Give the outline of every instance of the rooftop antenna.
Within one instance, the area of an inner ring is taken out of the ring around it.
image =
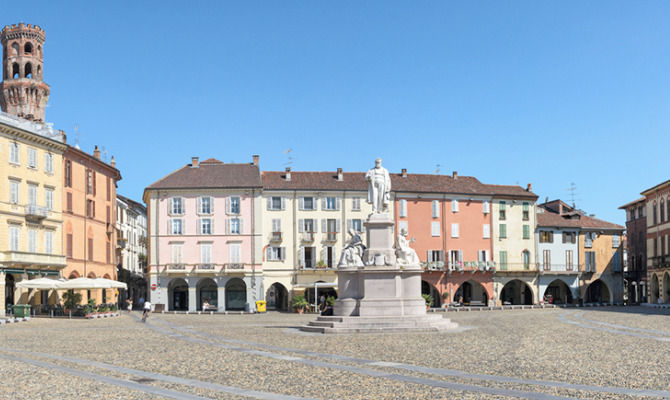
[[[571,181],[570,186],[567,190],[569,194],[570,201],[573,208],[576,208],[576,201],[581,200],[575,197],[578,195],[576,185],[573,181],[572,183]]]
[[[107,157],[107,151],[105,146],[103,146],[102,149],[103,160],[106,164],[108,162]]]
[[[79,142],[79,128],[78,124],[75,124],[74,128],[75,134],[75,148],[80,149]]]
[[[436,168],[434,172],[435,174],[439,174],[441,165],[440,164],[436,164]]]
[[[292,150],[293,149],[289,148],[282,153],[287,154],[287,162],[283,164],[285,165],[283,166],[291,166],[293,163],[293,158],[291,155]]]

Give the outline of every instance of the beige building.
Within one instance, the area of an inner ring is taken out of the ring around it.
[[[46,304],[55,302],[55,295],[50,299],[46,292],[35,295],[35,291],[29,292],[16,289],[15,284],[19,281],[45,275],[58,276],[66,264],[62,244],[62,155],[66,147],[63,132],[56,132],[48,125],[32,122],[4,113],[0,113],[0,294],[0,315],[4,315],[7,305],[23,303]]]

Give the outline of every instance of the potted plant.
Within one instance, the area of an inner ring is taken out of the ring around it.
[[[325,264],[324,260],[320,260],[316,263],[316,267],[319,268],[326,268],[326,262]]]
[[[94,299],[89,299],[87,303],[84,307],[84,316],[87,318],[93,318],[95,314],[96,316],[97,314],[97,308]]]
[[[297,314],[301,314],[304,312],[304,308],[308,305],[308,303],[304,295],[294,295],[291,301],[292,305],[292,307],[299,313]]]
[[[82,300],[82,296],[80,293],[76,293],[72,290],[69,290],[63,294],[64,304],[64,311],[67,313],[72,310],[75,310],[77,306]]]
[[[422,296],[425,301],[427,311],[433,304],[433,299],[431,295],[427,294],[422,294]]]

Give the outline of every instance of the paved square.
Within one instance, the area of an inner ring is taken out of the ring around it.
[[[139,322],[138,315],[93,321],[34,319],[27,323],[0,326],[0,377],[0,398],[109,398],[138,399],[155,398],[278,399],[301,398],[332,399],[503,398],[670,398],[670,309],[608,308],[467,312],[446,314],[462,327],[456,332],[437,334],[414,333],[410,334],[321,335],[300,333],[296,328],[316,316],[273,313],[254,315],[188,315],[154,314],[145,325]]]

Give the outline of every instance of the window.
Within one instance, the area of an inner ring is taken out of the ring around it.
[[[9,227],[10,239],[10,250],[13,251],[19,251],[19,242],[20,228],[16,226],[11,226]]]
[[[427,261],[430,262],[443,262],[444,260],[444,251],[442,250],[428,250],[427,255]]]
[[[551,270],[551,254],[550,250],[543,250],[543,268],[546,272],[547,271]]]
[[[523,202],[522,205],[522,220],[524,221],[528,221],[529,219],[529,203],[527,202]]]
[[[523,224],[523,229],[522,238],[525,239],[530,239],[530,226],[526,224],[524,226]]]
[[[212,198],[210,197],[201,197],[199,200],[200,205],[199,209],[199,213],[202,214],[208,215],[212,213]]]
[[[285,201],[283,197],[277,196],[268,197],[268,201],[267,206],[268,210],[283,210],[285,207]]]
[[[89,169],[87,169],[86,172],[86,182],[87,194],[93,194],[93,171]]]
[[[208,235],[212,234],[212,220],[209,218],[205,218],[200,220],[200,234],[204,235]]]
[[[352,200],[352,211],[360,211],[361,198],[359,197],[354,197]]]
[[[210,243],[201,243],[200,246],[200,263],[206,265],[211,264],[212,260],[212,244]]]
[[[19,202],[19,182],[14,180],[9,180],[10,186],[10,203],[14,204],[18,204]]]
[[[506,204],[504,201],[500,201],[499,204],[499,220],[505,220],[506,218]]]
[[[316,202],[314,197],[301,197],[300,200],[300,209],[303,210],[309,211],[316,210]]]
[[[239,215],[240,213],[240,197],[236,196],[233,196],[228,198],[228,205],[229,205],[228,209],[228,213],[230,214]]]
[[[281,219],[272,219],[272,232],[278,233],[282,232],[281,225]]]
[[[28,168],[35,169],[37,168],[37,153],[36,149],[32,148],[28,148]]]
[[[178,219],[171,219],[171,228],[170,230],[172,235],[182,235],[182,220],[177,218]]]
[[[595,232],[586,232],[585,235],[585,244],[584,244],[586,248],[590,248],[592,247],[592,243],[595,238],[596,235]]]
[[[450,250],[449,253],[449,265],[453,268],[457,268],[462,269],[463,264],[462,263],[463,259],[462,258],[462,251],[460,250]]]
[[[458,238],[459,236],[459,224],[457,223],[452,223],[451,226],[451,237],[454,238]],[[439,227],[439,222],[438,224],[438,229]]]
[[[490,260],[489,258],[489,254],[488,250],[478,250],[478,261],[481,262],[486,262]]]
[[[432,218],[439,218],[439,201],[437,200],[433,200],[432,203]]]
[[[281,261],[285,260],[285,247],[275,247],[271,246],[267,248],[267,260],[270,261]]]
[[[432,222],[431,223],[431,236],[435,237],[440,236],[440,223],[436,221]]]
[[[49,188],[45,189],[45,205],[48,210],[53,210],[53,200],[54,190]]]
[[[10,144],[10,157],[9,161],[14,164],[18,164],[20,163],[19,152],[19,147],[18,143],[14,142],[13,142],[11,143]]]
[[[314,268],[316,264],[316,254],[315,247],[309,246],[304,246],[306,247],[301,247],[300,252],[300,263],[303,268]]]
[[[660,212],[660,221],[662,224],[665,220],[665,203],[663,198],[661,198],[659,210]]]
[[[590,272],[595,272],[596,265],[595,262],[595,252],[593,251],[586,251],[585,254],[585,271]]]
[[[506,270],[508,266],[507,261],[507,251],[501,251],[499,252],[500,268],[502,270]]]
[[[174,215],[182,215],[184,211],[183,208],[183,199],[179,197],[173,197],[171,200],[171,214]]]
[[[657,207],[655,202],[652,206],[653,224],[654,225],[656,225],[658,221],[657,220],[657,214],[656,209]]]
[[[109,201],[111,200],[111,180],[109,176],[107,176],[106,179],[106,200]]]
[[[620,272],[621,270],[621,266],[619,257],[619,253],[615,251],[613,254],[612,258],[613,266],[613,271],[616,272]]]
[[[398,224],[398,228],[400,233],[404,232],[406,233],[410,232],[408,230],[408,221],[399,221]]]
[[[94,253],[93,242],[93,238],[88,238],[88,261],[93,261],[94,259]]]
[[[502,240],[502,238],[507,238],[506,225],[507,224],[500,224],[499,227],[499,236]]]
[[[66,201],[67,211],[71,213],[72,213],[73,209],[73,204],[72,193],[70,192],[69,191],[66,195]]]
[[[71,174],[72,170],[71,166],[71,162],[70,160],[66,160],[65,165],[65,173],[64,171],[65,178],[65,186],[67,187],[71,187]]]
[[[228,221],[229,225],[229,229],[228,233],[231,234],[241,234],[242,230],[242,223],[240,218],[230,218]]]
[[[331,268],[335,267],[336,261],[336,256],[335,247],[333,246],[327,246],[323,248],[323,257],[327,268]]]
[[[483,224],[483,238],[487,239],[490,238],[490,224]]]
[[[106,261],[107,264],[111,264],[111,247],[110,242],[106,242],[106,253],[105,257]]]
[[[322,233],[328,233],[328,240],[335,240],[336,236],[332,234],[340,232],[341,228],[340,219],[322,219]]]
[[[111,220],[111,210],[109,205],[107,206],[106,207],[106,223],[109,224],[110,224]]]
[[[459,210],[459,205],[458,200],[454,199],[452,199],[451,204],[451,211],[454,212],[458,212]]]
[[[347,231],[351,230],[352,229],[356,232],[363,232],[363,228],[362,221],[361,219],[349,219],[347,223]]]
[[[566,265],[566,270],[568,271],[572,271],[573,269],[573,251],[571,250],[566,250],[565,254],[566,260],[565,259]]]
[[[530,255],[529,251],[525,250],[522,253],[522,260],[524,269],[526,270],[530,269]],[[505,256],[505,264],[506,262],[506,254]]]
[[[482,204],[482,208],[483,214],[487,214],[490,213],[490,203],[488,201],[484,201]]]
[[[565,243],[572,243],[572,244],[576,243],[576,233],[574,232],[563,232],[562,235],[562,242]]]
[[[67,252],[66,255],[71,258],[73,257],[73,234],[69,233],[66,237]]]
[[[44,246],[46,255],[47,254],[53,254],[53,244],[54,232],[49,230],[47,230],[44,237],[45,239],[45,244]]]
[[[315,233],[316,223],[314,219],[299,219],[298,224],[299,232],[301,233],[305,232],[310,233]]]
[[[326,210],[338,210],[339,199],[338,198],[333,196],[328,196],[330,197],[325,197],[323,201],[323,209]]]
[[[48,173],[53,173],[53,154],[48,152],[46,153],[45,154],[45,171]]]
[[[540,243],[553,243],[553,232],[551,231],[540,231]]]
[[[175,243],[171,244],[171,252],[172,256],[171,260],[173,264],[182,264],[183,262],[183,245],[180,243]]]
[[[399,216],[402,217],[407,217],[407,203],[406,199],[402,199],[400,200],[399,201]]]
[[[33,184],[28,184],[28,204],[31,205],[36,205],[37,203],[37,185]]]
[[[618,248],[620,245],[620,236],[616,234],[612,235],[612,247],[614,248]]]
[[[229,251],[230,263],[241,263],[241,244],[239,243],[232,243],[230,244],[229,245]]]
[[[87,208],[86,213],[87,211],[87,217],[91,218],[95,218],[95,203],[94,201],[89,199],[88,201],[87,199]]]

